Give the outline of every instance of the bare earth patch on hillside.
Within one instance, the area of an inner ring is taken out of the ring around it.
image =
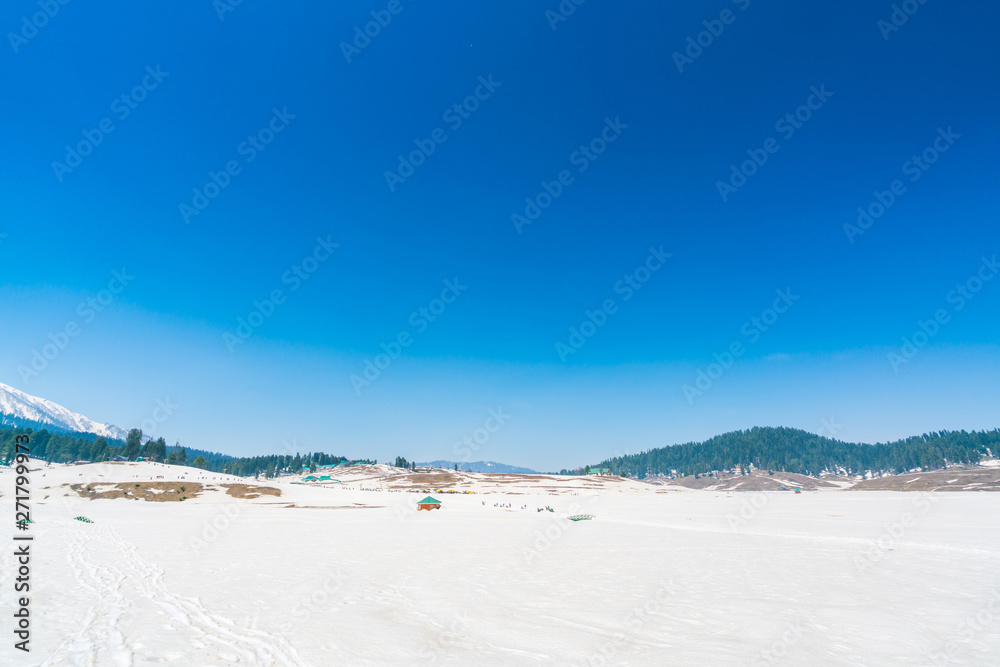
[[[153,502],[174,502],[198,496],[202,492],[203,488],[199,482],[140,482],[74,484],[68,485],[80,496],[91,500],[124,498],[129,499],[140,499]]]
[[[281,490],[273,487],[242,484],[221,484],[227,490],[227,494],[235,498],[250,499],[258,498],[262,495],[267,495],[281,497]]]
[[[681,478],[668,483],[691,489],[719,491],[732,491],[791,490],[798,488],[804,490],[837,489],[840,485],[811,477],[794,473],[776,472],[772,475],[762,472],[755,471],[748,475],[736,475],[732,474],[714,477],[702,475],[697,478],[690,476]]]
[[[971,470],[949,470],[920,473],[911,473],[861,481],[848,490],[939,491],[1000,491],[1000,469],[975,469]]]

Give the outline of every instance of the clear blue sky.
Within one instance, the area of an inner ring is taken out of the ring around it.
[[[1000,254],[996,44],[1000,7],[985,0],[925,3],[895,30],[890,1],[823,4],[699,1],[675,8],[652,2],[585,2],[564,20],[553,19],[558,3],[243,3],[223,13],[209,0],[156,9],[123,2],[68,3],[44,21],[37,3],[16,0],[2,11],[5,146],[0,159],[0,381],[126,428],[151,417],[158,398],[180,406],[155,431],[170,441],[239,455],[280,451],[284,442],[359,458],[460,459],[453,443],[489,424],[490,408],[510,415],[471,456],[551,470],[756,425],[788,425],[859,441],[884,440],[941,428],[996,428],[1000,383],[1000,279],[975,284],[995,270],[981,261]],[[409,344],[369,386],[358,382],[369,362],[402,333]],[[33,376],[22,369],[72,322],[79,332]],[[283,301],[239,343],[238,324],[276,289]],[[943,323],[906,359],[902,343],[940,310]],[[88,304],[124,267],[128,284],[99,310]],[[892,203],[864,229],[844,230],[878,199]],[[608,310],[586,340],[570,336],[608,300]],[[388,25],[348,48],[373,13]],[[198,200],[212,172],[225,185],[212,200]],[[726,370],[708,365],[735,345],[741,352]],[[411,172],[397,158],[419,149],[429,152]],[[511,215],[536,217],[525,197],[548,206],[528,225]]]

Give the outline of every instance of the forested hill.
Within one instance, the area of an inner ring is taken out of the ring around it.
[[[934,469],[957,463],[975,463],[985,456],[1000,454],[1000,428],[989,431],[942,431],[888,443],[870,444],[842,442],[797,429],[781,427],[755,427],[748,430],[730,432],[699,443],[688,443],[649,450],[643,453],[612,458],[599,463],[599,467],[610,468],[611,473],[642,477],[648,474],[670,475],[673,471],[682,476],[749,466],[766,470],[792,472],[815,476],[826,471],[846,470],[850,474],[861,474],[868,471],[898,474],[915,468]]]
[[[178,446],[168,447],[163,438],[149,439],[143,444],[141,430],[135,429],[129,432],[128,440],[124,441],[88,433],[73,432],[62,429],[0,427],[0,461],[7,461],[15,455],[15,438],[20,435],[30,436],[30,453],[31,457],[55,463],[66,463],[82,460],[96,462],[109,461],[118,455],[132,460],[139,456],[156,461],[191,465],[199,457],[206,462],[205,468],[212,469],[209,463],[221,466],[235,458],[223,454]]]
[[[45,429],[37,430],[30,428],[0,428],[0,462],[7,462],[13,459],[15,452],[15,438],[19,435],[30,435],[30,456],[55,463],[66,463],[83,460],[94,462],[112,461],[117,455],[131,461],[139,457],[174,465],[183,465],[242,476],[257,476],[275,477],[279,471],[292,472],[314,469],[319,465],[332,464],[349,461],[345,458],[318,452],[301,455],[282,454],[251,457],[236,457],[177,445],[168,447],[162,437],[142,443],[142,432],[137,429],[131,430],[126,441],[105,438],[87,433],[52,433]]]

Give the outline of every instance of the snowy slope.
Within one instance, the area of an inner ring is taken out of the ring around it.
[[[455,665],[487,667],[710,665],[714,667],[815,667],[953,665],[1000,667],[1000,625],[997,621],[1000,493],[907,493],[881,491],[778,494],[672,491],[624,479],[593,490],[587,477],[563,477],[579,495],[557,495],[497,483],[472,495],[433,493],[443,507],[430,513],[415,510],[423,491],[390,492],[365,482],[319,488],[268,480],[282,495],[239,500],[226,492],[220,473],[152,463],[45,467],[48,500],[33,500],[34,563],[31,648],[36,665],[188,664],[285,667]],[[67,485],[180,481],[214,487],[182,502],[82,498]],[[0,591],[10,591],[16,577],[13,548],[0,555]],[[16,471],[0,466],[0,489],[14,489]],[[1,516],[13,517],[14,497],[0,497]],[[570,522],[569,514],[594,514],[592,521]],[[635,485],[637,493],[618,494],[619,484]],[[73,520],[81,514],[93,520],[92,525]]]
[[[99,423],[47,400],[30,395],[0,382],[0,414],[51,425],[66,430],[96,434],[109,438],[124,440],[127,435],[126,431],[114,425]]]

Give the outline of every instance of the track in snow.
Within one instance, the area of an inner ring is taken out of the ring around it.
[[[127,592],[155,605],[182,630],[175,631],[178,640],[213,647],[211,654],[233,664],[258,665],[264,667],[299,667],[305,664],[286,638],[259,630],[239,627],[229,619],[209,612],[198,599],[181,596],[168,590],[163,580],[163,571],[143,559],[135,545],[122,538],[113,527],[98,524],[76,525],[69,523],[59,527],[67,540],[67,560],[78,585],[93,595],[94,601],[85,614],[81,627],[63,642],[41,667],[70,664],[78,667],[104,665],[131,667],[135,659],[133,651],[120,626],[121,619],[131,605]],[[115,554],[112,563],[100,562],[93,552],[95,543],[110,546]]]

